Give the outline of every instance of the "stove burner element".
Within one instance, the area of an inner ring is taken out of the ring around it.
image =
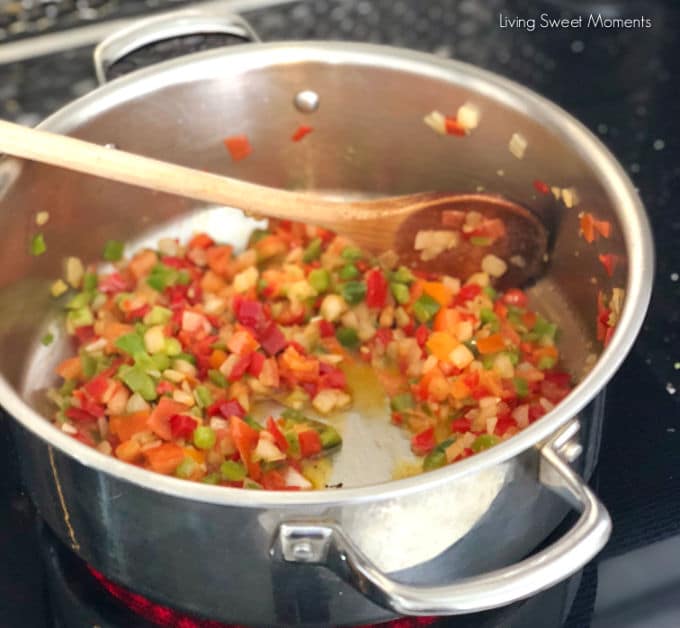
[[[247,628],[239,624],[225,624],[211,620],[197,619],[165,606],[154,603],[146,598],[108,580],[103,574],[88,566],[88,570],[105,590],[135,613],[145,619],[163,627],[174,628]],[[428,617],[416,617],[414,618],[403,618],[386,622],[361,626],[356,628],[415,628],[434,624],[438,618]]]

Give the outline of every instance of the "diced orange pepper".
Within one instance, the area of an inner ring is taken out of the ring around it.
[[[246,158],[252,151],[252,148],[246,135],[238,135],[236,136],[232,136],[224,139],[224,144],[230,153],[233,161],[239,161]]]
[[[459,400],[465,399],[470,396],[470,389],[465,383],[462,378],[458,378],[453,384],[451,388],[451,395],[454,399]]]
[[[433,323],[433,331],[451,331],[456,328],[460,320],[459,313],[454,309],[446,308],[442,307],[436,314]]]
[[[146,276],[151,270],[158,260],[156,253],[150,250],[144,250],[134,255],[129,264],[129,269],[132,275],[138,280],[142,277]]]
[[[505,349],[505,342],[503,338],[500,334],[494,334],[485,338],[477,338],[477,350],[483,355],[501,352]]]
[[[209,363],[211,369],[218,369],[224,362],[227,358],[227,354],[221,349],[217,349],[213,351],[211,355],[210,354]]]
[[[111,321],[104,326],[101,335],[107,340],[112,343],[119,338],[119,337],[134,331],[134,327],[131,325],[125,324],[115,321]]]
[[[187,457],[189,457],[199,464],[205,464],[205,452],[198,450],[193,447],[185,447],[184,452]]]
[[[559,355],[558,349],[554,346],[544,346],[546,347],[541,347],[533,352],[533,355],[537,361],[542,357],[548,357],[552,358],[557,359]]]
[[[218,275],[229,278],[232,273],[231,263],[233,250],[231,246],[227,245],[222,245],[218,246],[212,246],[206,250],[206,257],[209,268]]]
[[[167,397],[161,397],[158,405],[154,408],[147,421],[147,425],[156,435],[165,440],[170,440],[172,437],[172,431],[170,425],[170,418],[174,415],[184,413],[188,407]]]
[[[79,356],[73,356],[75,357],[68,358],[61,362],[56,368],[56,373],[61,377],[65,379],[79,379],[82,375],[82,364]]]
[[[109,429],[112,434],[116,436],[122,441],[127,441],[135,434],[149,429],[147,422],[150,415],[149,411],[144,410],[132,414],[111,416],[109,420]]]
[[[231,352],[242,356],[254,352],[259,346],[259,344],[252,334],[247,331],[243,330],[237,332],[232,335],[227,344],[227,346]]]
[[[454,336],[449,333],[441,331],[436,331],[431,334],[427,341],[426,346],[437,359],[445,362],[449,360],[449,356],[459,343]]]
[[[593,225],[595,229],[600,235],[606,239],[610,238],[611,232],[611,224],[609,221],[599,220],[594,220]]]
[[[587,243],[592,243],[595,239],[594,222],[592,214],[588,213],[583,213],[580,217],[580,231]]]
[[[164,443],[159,446],[145,451],[144,450],[143,454],[149,468],[156,472],[164,474],[170,474],[174,472],[177,467],[185,457],[184,449],[175,443]]]
[[[259,261],[267,260],[278,255],[281,255],[287,252],[288,246],[286,242],[278,235],[268,235],[257,242],[254,247]]]
[[[522,321],[524,325],[527,329],[532,329],[535,324],[537,320],[537,316],[536,313],[530,310],[528,310],[523,313],[522,317]]]
[[[423,282],[422,287],[424,293],[428,295],[436,301],[443,307],[447,307],[450,303],[452,298],[452,293],[442,282]]]
[[[212,270],[208,270],[203,276],[200,281],[201,288],[205,292],[217,293],[222,291],[227,285],[223,278]]]
[[[126,440],[117,446],[115,450],[115,456],[120,459],[127,462],[137,462],[141,460],[141,446],[137,441],[131,440]]]
[[[202,233],[198,233],[192,237],[188,244],[188,248],[191,249],[198,248],[202,249],[206,249],[214,244],[214,241],[208,234],[200,232]]]

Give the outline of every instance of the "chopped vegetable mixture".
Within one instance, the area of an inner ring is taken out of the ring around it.
[[[54,423],[77,439],[119,459],[159,472],[190,480],[235,487],[292,490],[313,488],[305,466],[342,446],[341,434],[328,422],[308,418],[309,409],[328,417],[352,405],[352,394],[344,369],[356,361],[368,362],[376,372],[391,406],[391,421],[409,431],[413,453],[422,457],[422,470],[437,468],[493,446],[537,420],[570,392],[570,376],[558,369],[557,326],[528,308],[526,294],[517,289],[498,294],[491,286],[488,273],[481,271],[463,283],[455,277],[419,273],[397,265],[389,255],[375,260],[332,232],[283,221],[253,233],[248,246],[241,254],[201,232],[184,245],[173,239],[161,239],[156,250],[144,249],[125,260],[123,244],[109,240],[102,256],[113,263],[113,271],[79,270],[68,281],[78,287],[67,302],[66,327],[78,351],[56,369],[64,382],[49,394],[58,407]],[[289,409],[260,423],[251,417],[262,400],[274,400]]]

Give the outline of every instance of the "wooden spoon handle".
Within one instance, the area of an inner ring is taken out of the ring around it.
[[[165,162],[61,135],[25,127],[5,121],[0,121],[0,151],[15,156],[125,183],[194,199],[238,208],[250,212],[295,221],[310,222],[310,216],[323,211],[323,220],[313,220],[317,224],[336,224],[336,216],[340,221],[341,204],[303,194],[270,188]]]

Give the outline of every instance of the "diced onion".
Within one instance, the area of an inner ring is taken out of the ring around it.
[[[458,368],[462,369],[469,365],[474,359],[474,355],[465,345],[461,344],[452,350],[449,356],[450,361]]]
[[[446,118],[440,111],[434,110],[427,115],[422,119],[429,127],[437,133],[441,135],[447,135],[446,126]]]
[[[65,261],[65,278],[67,283],[73,288],[77,288],[80,284],[84,275],[84,267],[82,261],[76,257],[67,257]]]
[[[272,462],[285,459],[286,455],[272,442],[265,438],[260,437],[253,453],[255,459],[259,459],[268,462]]]
[[[474,104],[467,102],[460,106],[457,112],[457,120],[466,130],[470,130],[474,129],[478,126],[480,118],[480,111]]]
[[[481,266],[483,271],[489,275],[495,277],[501,277],[507,270],[507,265],[505,261],[492,254],[487,254],[482,260]]]
[[[528,145],[528,142],[524,136],[517,132],[515,132],[510,139],[508,147],[510,151],[516,158],[521,159],[523,158]]]
[[[62,295],[68,291],[68,286],[62,279],[58,279],[52,284],[50,289],[52,296],[56,298]]]
[[[295,487],[303,489],[312,489],[312,483],[295,469],[291,467],[288,467],[284,475],[284,481],[287,486],[291,487]]]
[[[37,226],[42,226],[46,224],[49,220],[50,214],[46,211],[41,211],[36,214],[35,218],[35,222]]]
[[[460,241],[460,232],[444,230],[422,230],[417,232],[414,244],[414,249],[421,252],[421,260],[426,261],[433,259],[443,252],[451,249],[457,246]]]
[[[138,393],[134,393],[129,399],[126,406],[126,411],[130,414],[147,410],[149,409],[149,405]]]
[[[519,406],[512,412],[511,416],[517,423],[520,428],[524,428],[528,426],[529,422],[529,407],[527,403],[523,405]]]
[[[174,390],[173,393],[173,400],[177,402],[185,405],[188,407],[192,407],[194,404],[194,396],[182,390]]]

